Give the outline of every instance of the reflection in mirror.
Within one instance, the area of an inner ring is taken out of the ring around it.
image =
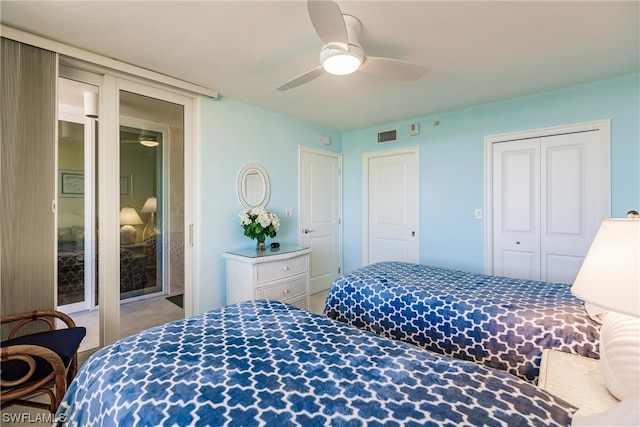
[[[237,180],[237,192],[238,198],[243,207],[247,208],[260,207],[265,207],[269,199],[270,187],[269,178],[265,169],[261,166],[255,163],[251,163],[244,166],[239,172]]]
[[[120,207],[130,206],[135,208],[144,223],[136,225],[135,244],[120,246],[120,299],[127,302],[120,311],[120,336],[127,336],[165,321],[148,313],[162,313],[163,319],[172,320],[184,317],[185,285],[184,275],[185,259],[184,234],[185,222],[185,114],[183,105],[120,89],[119,93],[120,157]]]
[[[245,200],[249,205],[254,206],[258,206],[261,202],[263,198],[264,190],[264,183],[261,175],[257,171],[251,170],[245,175],[242,185],[242,193]]]

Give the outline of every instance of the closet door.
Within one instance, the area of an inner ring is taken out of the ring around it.
[[[600,180],[603,174],[598,157],[600,136],[598,131],[588,131],[497,143],[493,145],[493,186],[494,274],[513,277],[554,282],[573,282],[601,220]]]
[[[591,131],[546,137],[541,139],[540,148],[540,157],[542,197],[540,201],[541,239],[540,243],[541,279],[552,282],[573,282],[602,219],[600,215],[599,178],[600,174],[598,154],[599,132]]]
[[[528,278],[540,280],[540,140],[537,138],[530,140],[503,142],[493,145],[494,185],[494,275]]]

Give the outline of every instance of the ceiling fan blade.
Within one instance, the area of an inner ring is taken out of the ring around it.
[[[347,52],[348,49],[348,39],[346,27],[342,13],[338,5],[332,1],[319,1],[309,0],[307,3],[309,16],[313,26],[322,41],[328,46],[337,48]]]
[[[283,91],[297,87],[310,81],[318,77],[324,73],[324,69],[320,66],[309,71],[301,75],[278,87],[276,90]]]
[[[424,67],[410,62],[388,58],[378,57],[366,57],[362,65],[360,66],[359,71],[385,78],[408,81],[416,80],[426,74],[428,70]]]

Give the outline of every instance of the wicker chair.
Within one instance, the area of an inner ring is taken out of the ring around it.
[[[54,413],[60,404],[69,384],[73,379],[77,371],[77,350],[87,331],[84,327],[77,327],[72,319],[64,313],[52,310],[38,310],[30,312],[1,317],[1,324],[16,323],[10,331],[7,340],[1,343],[0,388],[0,399],[2,408],[15,404],[48,410]],[[43,332],[25,333],[34,328],[30,326],[24,329],[25,325],[35,324],[44,324],[49,329]],[[50,404],[26,400],[42,393],[49,397]],[[63,321],[67,327],[62,329],[56,329],[56,319]]]

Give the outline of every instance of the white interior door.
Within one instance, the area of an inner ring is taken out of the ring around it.
[[[603,195],[602,182],[608,182],[608,170],[602,167],[600,156],[602,139],[599,129],[497,143],[493,144],[493,274],[521,278],[554,282],[573,282],[600,223],[603,218],[603,206],[609,206]]]
[[[334,280],[341,272],[341,194],[341,156],[335,153],[300,147],[299,155],[300,159],[300,223],[301,227],[300,244],[311,248],[310,263],[310,294],[316,293],[328,289]]]
[[[373,153],[364,156],[364,187],[365,201],[363,211],[365,228],[363,232],[364,236],[363,261],[365,265],[383,261],[419,262],[419,156],[418,147],[407,150]]]

